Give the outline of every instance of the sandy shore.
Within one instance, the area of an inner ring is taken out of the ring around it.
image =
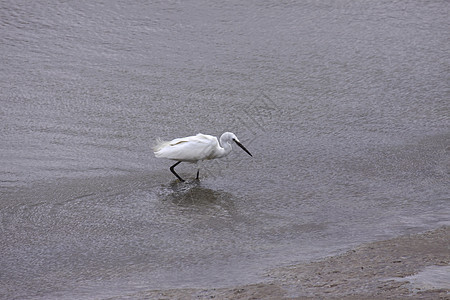
[[[228,288],[212,289],[189,289],[155,290],[143,292],[114,299],[331,299],[450,299],[450,289],[448,281],[450,260],[450,226],[446,226],[439,229],[421,234],[403,236],[385,241],[376,242],[363,245],[338,256],[330,257],[319,261],[268,271],[269,282]],[[420,285],[410,276],[427,270],[444,270],[444,277],[438,275],[438,280],[441,284]]]

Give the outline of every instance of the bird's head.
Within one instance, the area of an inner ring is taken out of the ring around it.
[[[222,141],[224,142],[231,143],[231,141],[233,141],[242,149],[248,154],[251,156],[253,155],[241,144],[241,143],[235,134],[230,132],[226,132],[220,137],[222,143]]]

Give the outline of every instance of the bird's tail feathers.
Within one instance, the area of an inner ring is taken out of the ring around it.
[[[165,141],[158,137],[155,142],[155,143],[152,148],[154,152],[157,152],[167,145],[168,145],[169,142]]]

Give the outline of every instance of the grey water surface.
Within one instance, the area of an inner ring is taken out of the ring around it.
[[[263,281],[265,272],[272,268],[321,258],[363,243],[436,228],[450,222],[450,92],[449,1],[39,1],[4,1],[0,2],[0,299],[96,299],[154,289],[185,287],[222,287]],[[233,131],[254,157],[237,148],[225,159],[200,163],[200,182],[194,180],[198,166],[182,162],[176,169],[188,182],[180,184],[168,169],[172,162],[154,158],[151,148],[156,138],[169,139],[201,133],[219,136],[225,131]]]

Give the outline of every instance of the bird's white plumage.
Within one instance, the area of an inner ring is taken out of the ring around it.
[[[221,148],[216,137],[199,133],[198,135],[181,138],[177,138],[170,141],[158,141],[157,145],[154,148],[155,156],[159,158],[165,158],[173,160],[188,162],[195,162],[202,160],[212,159],[218,157]]]
[[[216,137],[199,133],[198,135],[181,138],[178,138],[168,141],[157,140],[157,144],[153,147],[154,153],[157,158],[164,158],[177,161],[170,169],[173,174],[181,181],[185,181],[175,172],[174,168],[181,162],[188,162],[195,163],[199,161],[224,157],[230,153],[232,149],[231,143],[234,142],[251,156],[250,152],[240,143],[235,134],[228,132],[224,132],[220,138],[220,143]],[[197,180],[198,178],[199,172],[197,172]]]

